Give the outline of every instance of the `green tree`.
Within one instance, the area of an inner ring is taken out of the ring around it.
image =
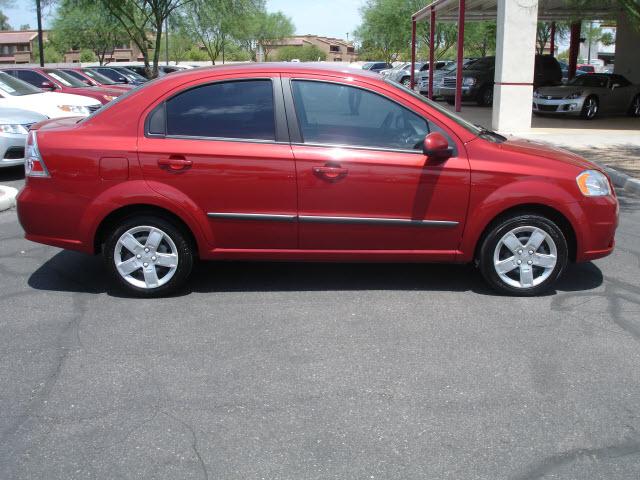
[[[290,61],[294,59],[298,59],[305,62],[312,61],[325,61],[327,56],[326,53],[316,46],[314,45],[308,45],[304,46],[287,46],[283,47],[278,50],[277,59],[283,61]]]
[[[180,61],[189,59],[189,52],[194,46],[194,42],[181,26],[177,30],[170,33],[164,33],[169,36],[169,60],[176,63]],[[161,44],[161,50],[160,59],[166,59],[166,43],[164,40]]]
[[[540,55],[544,53],[544,49],[549,43],[551,39],[552,22],[538,22],[536,34],[536,53]],[[556,45],[558,45],[559,41],[563,40],[567,38],[570,30],[570,24],[567,22],[556,22]]]
[[[93,50],[87,49],[82,49],[80,52],[80,62],[86,63],[90,62],[94,62],[98,60],[97,56],[96,55]]]
[[[261,47],[264,54],[263,60],[267,61],[269,54],[275,47],[275,41],[293,35],[294,31],[294,26],[290,19],[281,12],[267,13],[263,2],[260,8],[252,14],[240,20],[234,24],[235,37],[238,42],[246,51],[250,53],[252,60],[256,61],[258,50]]]
[[[51,41],[62,51],[84,49],[92,51],[100,64],[104,64],[105,56],[113,51],[116,46],[127,42],[128,38],[127,34],[110,13],[101,3],[89,2],[80,3],[75,0],[62,0],[56,12],[56,16],[52,24]]]
[[[465,23],[465,32],[464,45],[465,55],[472,57],[482,57],[495,53],[496,43],[496,21],[478,21]]]
[[[105,7],[124,29],[130,39],[139,49],[143,57],[145,68],[150,78],[155,78],[158,74],[158,66],[160,55],[160,45],[165,21],[173,13],[194,0],[96,0]],[[76,0],[86,4],[94,2],[94,0]],[[153,40],[148,39],[150,34]]]
[[[10,24],[8,22],[8,18],[1,10],[0,12],[0,30],[11,30],[12,28]]]
[[[194,41],[203,46],[213,65],[224,50],[234,39],[234,34],[239,22],[256,14],[260,9],[264,8],[264,4],[255,0],[195,0],[181,8],[179,20],[185,31]]]
[[[44,42],[44,57],[47,63],[60,63],[64,61],[64,52],[62,52],[53,44],[49,42]],[[36,47],[34,54],[34,59],[37,64],[40,60],[39,50]]]

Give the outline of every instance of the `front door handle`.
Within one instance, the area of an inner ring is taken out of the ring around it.
[[[348,169],[337,166],[325,166],[321,167],[313,167],[313,173],[327,181],[336,181],[345,177],[348,173]]]
[[[158,165],[162,167],[167,167],[171,170],[175,171],[184,169],[188,168],[192,166],[193,162],[180,155],[171,155],[170,157],[157,160]]]

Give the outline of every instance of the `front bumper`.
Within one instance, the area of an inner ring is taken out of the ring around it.
[[[547,114],[580,115],[585,98],[569,99],[549,99],[538,97],[539,98],[534,97],[532,105],[533,112]]]
[[[462,98],[465,99],[475,98],[477,96],[478,90],[475,86],[462,86],[461,90]],[[448,97],[455,97],[456,91],[455,87],[446,87],[442,86],[439,90],[439,96]]]
[[[618,201],[614,194],[606,197],[586,197],[577,205],[580,211],[578,218],[581,232],[579,245],[579,249],[576,253],[576,261],[581,262],[593,260],[604,257],[612,253],[615,246],[615,233],[618,225],[619,217],[619,206]]]
[[[0,134],[0,168],[24,165],[24,155],[26,140],[27,136],[22,134],[4,134]]]

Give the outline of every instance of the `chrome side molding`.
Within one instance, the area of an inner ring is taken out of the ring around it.
[[[208,217],[232,220],[269,221],[280,221],[289,222],[298,221],[302,223],[322,223],[345,224],[363,224],[388,225],[418,227],[445,228],[453,228],[459,225],[458,221],[438,220],[420,220],[397,218],[361,217],[339,216],[291,215],[281,214],[275,214],[210,212],[206,214]]]

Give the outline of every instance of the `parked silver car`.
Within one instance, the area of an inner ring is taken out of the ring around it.
[[[25,145],[28,132],[31,125],[47,118],[46,116],[32,111],[13,108],[0,108],[0,167],[8,167],[24,164]]]
[[[542,87],[533,92],[533,114],[578,115],[587,120],[594,119],[599,113],[620,114],[627,114],[633,116],[640,116],[640,85],[635,85],[628,81],[624,76],[616,74],[584,74],[573,79],[565,85],[552,87]]]
[[[434,98],[441,97],[440,90],[443,86],[443,81],[445,77],[455,75],[457,64],[453,61],[443,61],[443,64],[440,68],[436,67],[436,70],[434,74],[433,89]],[[428,95],[428,85],[430,72],[428,70],[420,73],[417,77],[416,82],[420,93],[424,95]],[[466,59],[462,62],[464,66],[477,59]]]

